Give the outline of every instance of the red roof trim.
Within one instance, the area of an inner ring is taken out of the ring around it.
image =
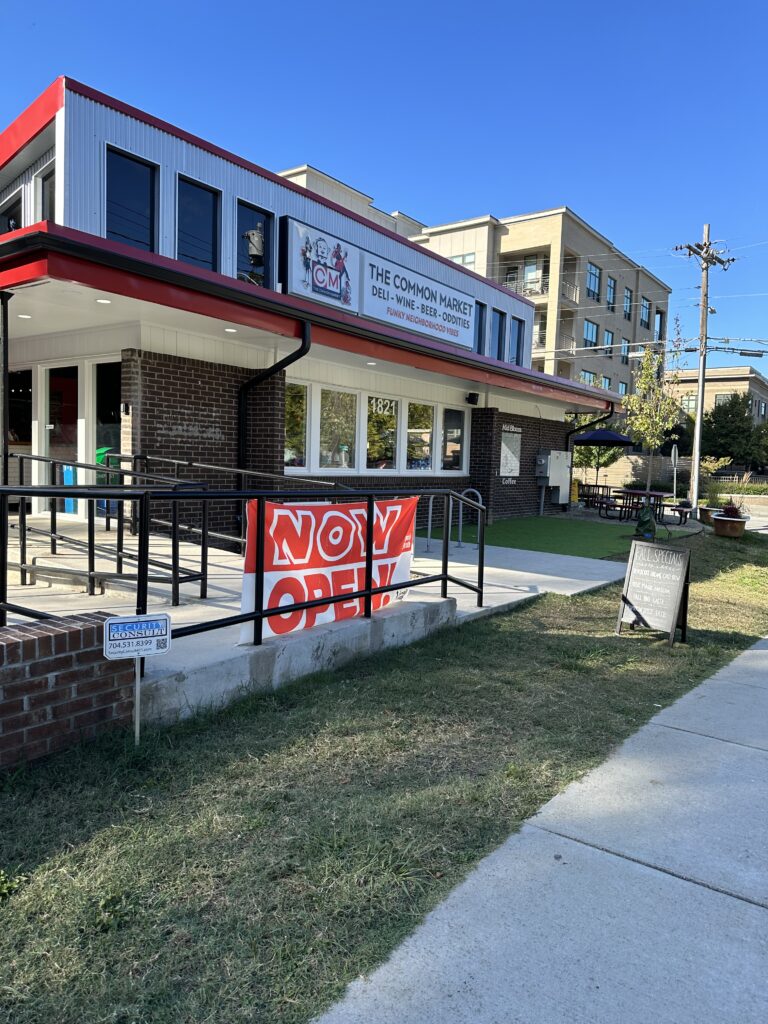
[[[156,117],[68,77],[65,80],[65,87],[70,91],[151,126],[218,157],[265,178],[291,191],[307,196],[316,202],[404,245],[452,268],[499,291],[508,297],[512,295],[521,302],[533,307],[534,303],[481,275],[469,270],[438,254],[322,196],[292,182],[256,164]]]
[[[52,121],[64,102],[64,79],[60,76],[20,114],[0,135],[0,170],[7,164]]]

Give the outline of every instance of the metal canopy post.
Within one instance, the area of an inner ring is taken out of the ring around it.
[[[0,477],[4,486],[9,484],[9,461],[8,442],[10,430],[9,389],[9,328],[8,305],[13,296],[11,292],[1,291],[0,296],[0,401],[1,405],[0,422],[0,430],[2,434],[0,441]]]

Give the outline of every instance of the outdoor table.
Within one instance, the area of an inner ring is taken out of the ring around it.
[[[648,498],[650,506],[657,521],[662,521],[664,509],[664,499],[670,496],[668,492],[654,491],[648,491],[641,489],[618,488],[613,490],[614,494],[625,499],[625,514],[627,518],[638,512],[642,504],[642,499]]]

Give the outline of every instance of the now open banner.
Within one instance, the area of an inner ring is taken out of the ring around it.
[[[367,505],[364,501],[335,504],[268,503],[265,508],[264,609],[270,609],[302,602],[355,593],[365,588]],[[374,503],[372,586],[378,587],[407,581],[410,577],[417,497],[378,501]],[[363,598],[344,600],[267,617],[263,621],[263,636],[276,636],[361,615],[364,610]],[[242,612],[255,611],[255,585],[257,534],[257,501],[247,504],[247,530],[242,605]],[[404,595],[404,591],[391,591],[372,597],[372,607],[376,611]],[[241,630],[241,643],[252,643],[252,623],[245,623]]]

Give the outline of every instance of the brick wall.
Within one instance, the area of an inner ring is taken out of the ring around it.
[[[60,618],[0,629],[0,769],[35,759],[92,738],[109,729],[130,724],[133,711],[133,664],[132,660],[106,661],[102,654],[104,613],[94,613]]]
[[[539,490],[535,476],[535,458],[540,449],[564,450],[567,446],[565,436],[569,428],[568,424],[549,420],[504,413],[494,408],[475,408],[472,413],[472,442],[470,464],[471,484],[480,491],[489,510],[489,521],[515,516],[537,514],[539,505]],[[504,484],[499,471],[501,451],[502,427],[507,424],[519,427],[521,431],[521,451],[520,476]],[[548,489],[545,500],[545,513],[560,511],[561,506],[553,503]]]

